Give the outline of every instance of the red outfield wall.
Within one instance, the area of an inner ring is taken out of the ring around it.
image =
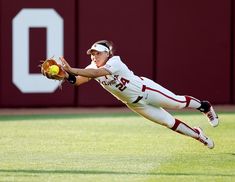
[[[229,0],[203,0],[191,1],[157,0],[142,1],[122,0],[116,1],[102,0],[98,1],[86,0],[72,1],[60,0],[34,1],[22,0],[15,1],[8,0],[0,0],[0,38],[0,107],[32,107],[55,106],[115,106],[123,105],[104,90],[94,81],[77,88],[65,83],[62,91],[56,89],[59,83],[46,79],[40,75],[38,65],[40,60],[48,57],[64,55],[73,66],[84,67],[89,63],[89,58],[85,52],[94,41],[102,39],[112,40],[116,45],[117,52],[132,70],[137,74],[151,78],[178,94],[192,95],[201,99],[208,99],[214,103],[219,104],[235,103],[235,76],[234,72],[235,68],[234,57],[230,50],[234,51],[233,41],[229,40],[234,37],[231,33],[234,29],[231,25],[231,17],[234,8]]]
[[[197,0],[193,1],[183,0],[179,1],[169,0],[158,0],[157,9],[157,33],[158,35],[156,39],[157,45],[156,51],[157,57],[157,69],[156,76],[159,83],[178,93],[180,93],[192,95],[200,99],[208,99],[214,103],[231,103],[230,92],[231,92],[230,85],[230,66],[231,62],[230,57],[230,30],[231,32],[230,21],[231,12],[230,9],[230,0]]]

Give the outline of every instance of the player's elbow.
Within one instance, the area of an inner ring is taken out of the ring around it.
[[[86,83],[92,79],[90,78],[79,76],[75,77],[77,78],[76,81],[75,85],[78,86],[82,84]]]

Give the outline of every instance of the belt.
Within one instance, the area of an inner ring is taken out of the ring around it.
[[[131,103],[137,103],[144,97],[142,96],[138,96],[136,100],[133,102]]]
[[[131,103],[137,103],[144,97],[142,96],[138,96],[136,100]],[[143,93],[146,89],[146,85],[143,85],[142,87],[142,91]]]

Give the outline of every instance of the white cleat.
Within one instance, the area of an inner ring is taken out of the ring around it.
[[[200,127],[196,128],[194,128],[197,132],[199,134],[199,138],[197,140],[204,144],[206,146],[210,149],[213,149],[214,148],[214,144],[213,140],[209,138],[205,135]]]
[[[205,101],[201,101],[201,105],[202,104],[200,108],[197,108],[206,115],[210,124],[214,127],[218,126],[219,122],[218,116],[210,103],[211,102]]]
[[[215,112],[212,106],[210,106],[210,108],[208,112],[204,113],[208,118],[209,123],[214,127],[218,126],[219,122],[218,116]]]

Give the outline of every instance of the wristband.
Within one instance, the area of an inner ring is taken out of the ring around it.
[[[69,83],[74,84],[76,83],[76,78],[73,74],[69,74],[69,76],[70,77],[66,78]]]

